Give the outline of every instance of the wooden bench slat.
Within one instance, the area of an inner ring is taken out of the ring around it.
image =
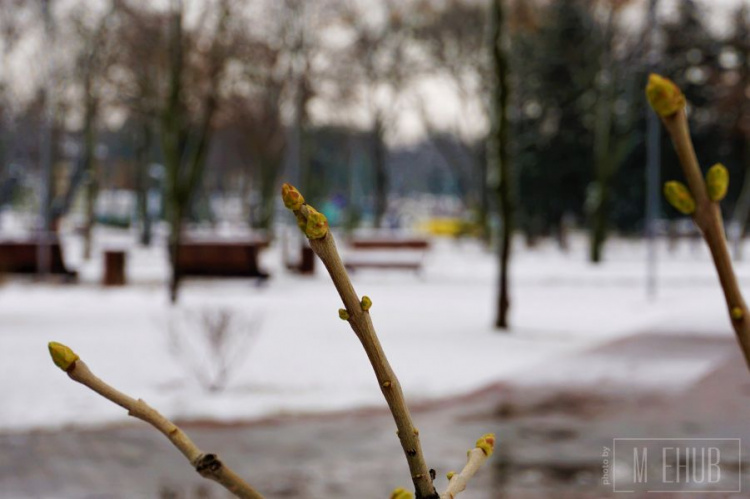
[[[270,245],[268,241],[237,242],[213,241],[190,241],[180,244],[177,255],[177,268],[179,273],[184,276],[219,277],[252,277],[267,278],[268,274],[260,269],[258,263],[259,252]]]

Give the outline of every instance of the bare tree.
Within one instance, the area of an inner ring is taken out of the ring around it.
[[[487,15],[486,6],[454,0],[439,8],[426,12],[432,18],[416,30],[416,36],[425,46],[429,55],[432,75],[450,83],[452,92],[459,104],[460,114],[450,123],[437,126],[430,114],[431,104],[424,99],[421,106],[422,120],[429,139],[445,162],[453,176],[458,192],[470,210],[475,212],[477,225],[481,228],[482,236],[489,240],[488,216],[489,206],[489,191],[487,187],[487,163],[484,157],[483,142],[488,132],[489,116],[489,58],[483,49],[486,42],[485,33],[475,27],[482,26]]]
[[[388,207],[389,175],[387,167],[387,146],[385,140],[396,120],[397,107],[400,95],[408,78],[416,76],[417,64],[408,57],[406,40],[411,34],[413,27],[409,23],[409,6],[392,0],[387,0],[378,5],[382,10],[381,20],[371,21],[375,16],[364,16],[352,5],[347,4],[343,16],[344,25],[353,31],[353,42],[345,60],[349,72],[356,74],[357,83],[363,89],[365,105],[370,119],[371,159],[374,189],[374,223],[377,228],[381,226]]]
[[[198,50],[194,40],[183,29],[184,8],[181,0],[173,0],[171,4],[168,38],[167,90],[161,113],[161,141],[166,173],[166,193],[167,211],[170,224],[169,249],[172,272],[169,285],[170,300],[177,301],[180,281],[178,258],[184,220],[187,215],[195,191],[202,177],[208,147],[212,130],[212,121],[219,105],[220,84],[227,59],[225,35],[230,14],[230,4],[228,0],[219,0],[215,30],[199,65],[191,67],[187,65],[189,55],[197,55]],[[188,85],[200,85],[197,72],[202,70],[204,79],[196,108],[190,108],[186,92]],[[196,80],[188,80],[187,73],[190,68],[194,71],[190,76]]]
[[[499,248],[499,286],[497,310],[496,328],[507,329],[509,325],[508,317],[510,305],[509,288],[509,265],[514,225],[515,208],[514,210],[512,167],[510,163],[509,146],[509,121],[508,117],[509,97],[509,66],[507,52],[507,37],[505,31],[505,11],[504,0],[493,0],[491,14],[490,45],[493,79],[491,112],[492,126],[488,144],[489,158],[498,199],[499,212],[502,222],[502,230]]]
[[[589,257],[591,262],[598,263],[602,260],[602,253],[608,230],[612,183],[613,178],[619,166],[636,143],[633,138],[636,134],[630,129],[626,134],[616,132],[615,107],[618,96],[618,87],[623,79],[623,73],[636,66],[636,61],[617,61],[615,53],[615,46],[622,36],[618,24],[618,15],[624,6],[629,4],[631,0],[619,0],[615,2],[602,2],[606,11],[606,18],[601,34],[600,70],[597,81],[597,95],[595,117],[595,126],[593,130],[594,173],[595,179],[589,192],[587,203],[591,226],[590,231]],[[626,119],[631,122],[636,118],[628,113],[620,113],[627,114]]]
[[[152,180],[149,169],[153,160],[152,153],[155,144],[164,89],[163,76],[166,66],[166,27],[169,21],[168,14],[146,9],[141,5],[124,0],[119,0],[115,3],[117,21],[112,29],[117,32],[114,36],[120,47],[113,63],[110,77],[114,83],[119,100],[118,104],[128,112],[128,122],[135,153],[135,182],[138,198],[138,211],[141,224],[140,231],[140,243],[146,246],[150,245],[152,239],[151,228],[151,217],[148,204],[148,194],[152,187]]]
[[[247,168],[251,173],[259,200],[250,215],[251,226],[259,229],[270,230],[272,223],[278,181],[282,168],[287,140],[287,132],[282,110],[285,100],[288,83],[283,67],[284,59],[284,48],[262,40],[246,39],[243,44],[241,60],[246,61],[243,66],[243,77],[250,86],[249,92],[236,93],[230,96],[231,105],[227,106],[227,121],[240,132],[238,146]]]
[[[96,162],[96,139],[101,100],[101,89],[108,67],[111,44],[108,29],[115,11],[111,9],[93,22],[88,20],[88,9],[79,4],[73,12],[71,19],[80,47],[75,59],[75,73],[80,80],[81,104],[83,118],[82,133],[82,147],[78,166],[86,183],[86,203],[84,229],[84,259],[90,259],[92,246],[92,229],[96,220],[95,207],[99,189],[99,174]]]

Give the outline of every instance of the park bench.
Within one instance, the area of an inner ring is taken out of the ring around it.
[[[35,274],[39,272],[38,261],[38,241],[30,239],[22,240],[8,240],[0,241],[0,273],[17,274]],[[69,280],[76,280],[77,272],[69,270],[64,263],[63,251],[59,240],[54,240],[48,243],[49,251],[49,274],[62,276]]]
[[[394,238],[381,237],[377,238],[356,238],[349,241],[345,259],[345,267],[350,271],[355,271],[359,269],[403,270],[418,272],[422,269],[424,257],[430,246],[429,241],[419,238]]]
[[[265,279],[270,275],[259,268],[258,258],[260,251],[268,247],[270,242],[266,239],[228,240],[201,240],[184,240],[180,245],[177,258],[177,269],[180,275],[198,277],[245,277]]]

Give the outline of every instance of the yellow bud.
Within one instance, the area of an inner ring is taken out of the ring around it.
[[[346,309],[339,309],[338,312],[340,319],[344,320],[348,320],[350,316]]]
[[[79,356],[73,352],[70,348],[62,344],[55,342],[49,342],[48,346],[53,362],[61,369],[67,372],[79,358]]]
[[[447,480],[448,478],[449,482],[456,473],[455,471],[450,471],[446,474]]]
[[[307,221],[305,233],[309,239],[319,239],[325,237],[328,231],[328,223],[327,219],[324,215],[308,205],[307,209],[308,209]]]
[[[367,296],[363,296],[361,300],[361,307],[363,311],[369,311],[372,305],[372,300]]]
[[[281,192],[283,200],[285,207],[291,210],[299,210],[304,203],[305,202],[304,198],[301,194],[295,187],[287,183],[283,183]]]
[[[482,450],[487,457],[491,456],[494,450],[495,441],[495,437],[494,433],[489,433],[482,436],[476,443],[476,447]]]
[[[743,318],[744,314],[743,310],[739,307],[733,307],[730,312],[731,316],[733,320],[740,320]]]
[[[646,89],[646,95],[651,106],[658,115],[662,117],[668,117],[673,115],[684,108],[686,103],[685,98],[681,91],[672,81],[657,74],[650,74]]]
[[[413,494],[405,489],[401,488],[396,488],[392,493],[390,497],[390,499],[413,499]]]
[[[729,183],[729,175],[728,171],[724,165],[717,163],[709,169],[706,175],[706,182],[709,198],[713,201],[721,201],[726,195]]]
[[[669,204],[682,213],[688,215],[692,214],[695,210],[696,207],[695,202],[689,190],[683,183],[676,181],[670,181],[665,183],[664,188],[664,194]]]

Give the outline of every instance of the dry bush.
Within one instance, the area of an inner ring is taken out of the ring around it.
[[[224,307],[205,307],[197,309],[178,308],[170,315],[167,329],[168,351],[204,389],[211,392],[218,392],[224,390],[231,378],[242,365],[260,329],[261,317],[250,318],[236,310]]]

